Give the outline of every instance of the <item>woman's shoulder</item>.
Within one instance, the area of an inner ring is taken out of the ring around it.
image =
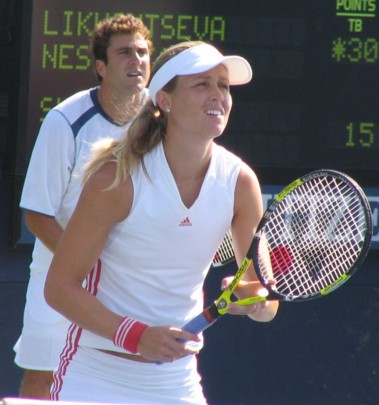
[[[89,201],[93,200],[93,204],[100,206],[104,209],[110,209],[116,216],[120,217],[120,220],[125,218],[129,211],[133,197],[133,186],[130,177],[116,185],[114,185],[117,171],[117,163],[111,160],[104,163],[95,171],[91,174],[84,185],[83,191],[87,196],[87,200]]]
[[[213,146],[212,153],[216,158],[225,160],[235,164],[239,164],[240,165],[242,163],[242,159],[237,155],[223,146],[219,145],[220,144],[213,143]]]
[[[101,190],[109,189],[112,185],[115,179],[117,170],[117,165],[116,161],[110,160],[103,163],[90,175],[85,184],[87,188],[91,188]]]

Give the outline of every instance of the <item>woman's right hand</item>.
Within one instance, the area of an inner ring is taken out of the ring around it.
[[[198,353],[197,349],[188,344],[188,342],[194,342],[199,343],[201,340],[199,336],[176,327],[162,326],[153,326],[145,329],[140,338],[138,345],[138,352],[145,358],[149,360],[161,362],[170,362],[189,355],[193,355]]]

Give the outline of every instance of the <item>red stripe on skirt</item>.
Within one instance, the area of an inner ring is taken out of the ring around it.
[[[50,400],[59,401],[59,394],[63,385],[63,377],[65,376],[68,367],[77,351],[81,335],[83,329],[76,324],[72,323],[68,329],[66,343],[60,355],[60,362],[57,370],[53,374],[53,382],[50,396]],[[94,267],[86,278],[86,290],[90,292],[95,296],[97,295],[101,272],[101,260],[99,259]]]

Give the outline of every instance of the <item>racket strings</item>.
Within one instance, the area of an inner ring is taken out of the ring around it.
[[[266,279],[274,278],[276,282],[275,287],[276,291],[288,297],[311,296],[318,293],[338,280],[343,274],[347,273],[359,256],[367,229],[365,213],[360,199],[353,190],[340,179],[333,177],[327,177],[321,180],[319,179],[311,180],[294,189],[282,203],[277,206],[263,230],[264,238],[261,238],[260,247],[261,268]],[[267,249],[271,260],[267,260]]]
[[[212,264],[213,267],[218,267],[228,263],[229,262],[234,259],[234,252],[232,244],[232,237],[231,230],[228,230],[228,231],[224,236],[222,241],[213,259]]]

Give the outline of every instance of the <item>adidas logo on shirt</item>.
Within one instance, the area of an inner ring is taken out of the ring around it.
[[[180,228],[181,227],[186,226],[192,226],[192,224],[187,216],[186,218],[179,223]]]

